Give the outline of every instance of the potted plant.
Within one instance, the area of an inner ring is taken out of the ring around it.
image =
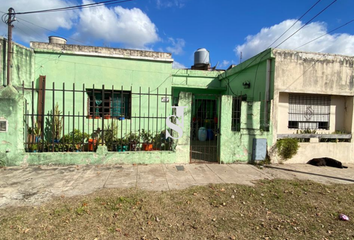
[[[29,144],[28,149],[31,153],[32,151],[34,152],[38,151],[38,144],[41,140],[41,128],[39,126],[38,122],[36,122],[33,127],[29,127],[28,129],[29,139]]]
[[[33,152],[37,152],[38,150],[38,145],[36,142],[34,145],[33,143],[30,147],[30,151]]]
[[[156,134],[153,140],[153,149],[156,150],[172,150],[172,146],[173,140],[172,138],[167,138],[166,140],[166,130],[164,130],[159,133]]]
[[[130,132],[132,133],[126,134],[125,138],[129,146],[129,150],[132,151],[136,151],[138,143],[139,143],[139,135],[136,133],[134,133]]]
[[[117,151],[120,152],[124,152],[128,150],[129,148],[129,140],[125,137],[118,139],[117,144]]]
[[[108,150],[112,151],[114,147],[118,140],[116,136],[118,135],[118,127],[116,123],[116,122],[113,121],[112,123],[105,126],[103,138],[104,142],[101,143],[103,143],[107,146]],[[102,136],[100,136],[99,140],[102,140]],[[101,142],[99,141],[98,141],[99,143]]]
[[[53,116],[54,139],[54,143],[59,143],[59,141],[61,137],[62,130],[63,124],[63,116],[61,116],[62,112],[59,110],[59,106],[58,103],[56,103]]]
[[[150,131],[146,131],[143,129],[142,128],[141,137],[143,142],[143,146],[142,147],[144,151],[149,151],[153,150],[153,143],[152,145],[153,140],[153,136]]]
[[[153,141],[153,150],[161,150],[161,146],[164,138],[165,137],[161,136],[161,133],[156,133],[154,137],[153,138],[152,143]]]
[[[41,130],[37,121],[35,124],[35,126],[31,127],[28,128],[28,134],[32,135],[33,136],[36,143],[38,143],[40,141],[41,131]]]
[[[61,137],[60,143],[63,143],[66,150],[71,151],[77,151],[82,148],[82,146],[89,137],[89,134],[85,133],[85,132],[83,133],[79,130],[78,129],[74,129],[73,131],[68,134],[64,135],[62,139]]]
[[[110,119],[111,118],[110,114],[106,114],[105,116],[104,114],[104,119]]]

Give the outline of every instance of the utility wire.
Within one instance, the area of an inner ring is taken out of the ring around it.
[[[22,12],[15,13],[18,14],[22,14],[20,15],[29,14],[41,13],[50,12],[65,11],[78,9],[81,8],[85,8],[96,7],[100,5],[105,5],[121,3],[132,1],[133,0],[107,0],[109,1],[95,2],[97,3],[84,4],[67,7],[58,8],[50,9],[38,10],[34,11]]]
[[[22,18],[17,17],[17,19],[21,20],[22,21],[26,22],[32,25],[43,29],[56,34],[58,33],[56,32],[46,28],[33,23],[29,21]],[[86,43],[70,37],[66,37],[64,36],[65,38],[73,40],[76,42],[84,44],[86,44]],[[21,23],[25,25],[23,22]],[[18,22],[20,22],[19,20]]]
[[[301,27],[293,33],[279,44],[274,48],[276,48],[283,44],[283,43],[289,39],[302,29],[309,24],[313,20],[321,14],[337,1],[338,0],[335,0],[328,5],[312,18]]]
[[[301,27],[298,29],[288,37],[276,46],[273,48],[277,48],[278,47],[288,40],[298,32],[306,26],[312,21],[326,10],[338,0],[335,0],[333,1],[318,13],[308,21]],[[244,69],[245,69],[248,67],[255,61],[259,58],[261,57],[261,58],[258,64],[260,63],[265,55],[265,51],[264,49],[263,53],[259,54],[259,56],[254,58]],[[228,86],[230,87],[230,82],[228,82]],[[237,77],[240,74],[238,73],[235,77]],[[231,82],[236,79],[237,78],[234,78]],[[311,7],[311,8],[312,9],[314,6]],[[314,3],[317,4],[317,3],[318,2]],[[308,12],[307,10],[306,13]],[[303,17],[302,15],[301,17]]]
[[[341,28],[353,22],[354,22],[354,19],[351,20],[340,26],[334,29],[333,29],[326,33],[316,38],[315,38],[308,42],[294,49],[296,50],[308,44],[321,38]]]
[[[276,48],[283,44],[285,42],[289,39],[306,26],[314,19],[322,13],[327,9],[338,0],[335,0],[333,1],[318,13],[308,21],[302,26],[299,28],[293,33],[288,37],[285,39],[274,48]],[[257,79],[258,72],[259,66],[261,61],[260,60],[257,65],[257,68],[255,73],[255,77],[253,83],[254,84],[256,83]],[[254,94],[255,88],[253,88],[253,96]],[[313,6],[310,8],[313,8],[318,2]],[[262,58],[261,60],[264,58],[262,56]]]
[[[298,22],[310,11],[322,0],[318,0],[315,4],[310,7],[303,15],[299,18],[285,31],[274,41],[267,47],[269,48],[283,36]]]

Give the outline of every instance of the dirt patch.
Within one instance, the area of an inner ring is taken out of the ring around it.
[[[231,184],[210,185],[201,187],[195,187],[183,190],[166,192],[149,192],[136,189],[105,189],[86,196],[79,196],[68,198],[62,196],[40,206],[32,207],[10,207],[0,210],[0,226],[2,239],[130,239],[349,239],[354,238],[354,185],[324,185],[308,181],[264,180],[256,182],[255,187]],[[340,213],[344,213],[352,219],[347,222],[341,221],[337,218]]]

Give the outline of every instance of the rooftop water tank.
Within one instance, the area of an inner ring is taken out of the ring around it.
[[[194,54],[194,66],[198,66],[209,65],[209,51],[204,48],[199,48]]]
[[[67,40],[64,38],[56,36],[49,36],[49,43],[54,44],[66,44]]]

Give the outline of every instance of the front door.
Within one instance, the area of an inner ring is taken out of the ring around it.
[[[218,140],[219,140],[220,99],[219,95],[200,95],[194,94],[193,99],[191,121],[190,161],[192,163],[206,163],[219,162]]]

